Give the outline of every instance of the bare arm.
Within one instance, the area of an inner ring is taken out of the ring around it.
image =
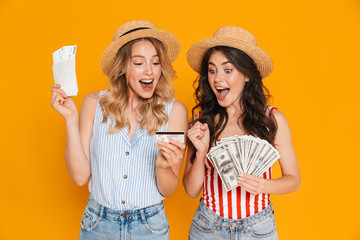
[[[70,175],[74,183],[80,186],[86,184],[91,175],[90,159],[89,154],[90,150],[90,141],[92,134],[92,129],[96,106],[98,93],[91,93],[86,96],[83,101],[80,117],[78,115],[77,108],[75,102],[69,97],[55,84],[52,89],[53,93],[53,98],[52,105],[65,119],[67,135],[65,154],[65,161]]]
[[[190,140],[188,146],[186,165],[185,172],[183,178],[183,184],[186,192],[190,197],[195,198],[199,195],[203,187],[204,175],[205,169],[204,162],[208,149],[210,139],[209,130],[207,124],[201,124],[199,121],[190,128],[188,132],[188,136]],[[193,163],[191,162],[191,158],[196,147],[197,151]]]
[[[169,196],[175,192],[178,185],[179,174],[184,156],[185,148],[185,144],[177,141],[171,140],[171,143],[160,142],[155,145],[160,148],[157,158],[156,163],[156,176],[158,188],[161,194],[165,197]],[[176,100],[173,104],[170,116],[168,127],[168,131],[184,131],[185,137],[186,135],[188,126],[187,123],[187,110],[184,104]]]
[[[241,178],[240,185],[249,192],[254,195],[261,193],[276,194],[284,194],[296,191],[300,186],[301,181],[299,168],[297,160],[294,149],[292,143],[290,129],[288,124],[283,114],[279,110],[274,110],[272,113],[276,120],[278,125],[278,128],[275,140],[275,147],[279,152],[281,157],[280,157],[279,161],[282,173],[282,175],[280,178],[267,180],[263,178],[259,178],[245,174]]]

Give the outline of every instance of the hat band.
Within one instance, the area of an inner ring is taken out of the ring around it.
[[[120,39],[121,37],[133,32],[140,30],[147,29],[151,29],[148,27],[139,27],[141,28],[136,28],[128,31],[126,32],[120,36],[119,37]]]

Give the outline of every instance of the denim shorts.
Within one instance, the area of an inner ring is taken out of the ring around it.
[[[202,200],[193,218],[189,233],[189,240],[205,240],[225,239],[236,240],[251,240],[260,239],[273,240],[278,239],[276,228],[273,208],[271,203],[262,211],[249,217],[242,219],[227,219],[218,215],[208,208]]]
[[[80,240],[98,240],[102,239],[107,240],[126,240],[130,239],[135,240],[140,239],[169,240],[169,227],[167,218],[164,209],[164,202],[141,209],[135,210],[129,210],[123,211],[110,209],[103,206],[96,202],[90,197],[81,221]]]

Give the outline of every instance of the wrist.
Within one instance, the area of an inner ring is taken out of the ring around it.
[[[201,159],[205,158],[206,154],[208,153],[208,149],[206,148],[207,149],[197,150],[196,153],[196,158],[200,158]]]
[[[271,180],[272,179],[264,179],[263,189],[263,193],[266,194],[270,193],[269,192],[269,184]]]
[[[165,166],[162,164],[160,164],[156,163],[156,170],[160,172],[166,172],[170,167],[169,166]]]
[[[79,122],[79,116],[76,114],[71,115],[73,116],[69,116],[65,118],[65,121],[66,125],[71,125],[80,123]]]

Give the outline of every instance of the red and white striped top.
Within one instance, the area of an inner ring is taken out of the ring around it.
[[[218,173],[207,157],[205,160],[205,172],[204,181],[203,194],[202,198],[205,204],[214,212],[220,216],[225,218],[232,219],[240,219],[248,217],[259,212],[267,207],[270,203],[270,194],[259,194],[254,196],[240,187],[238,187],[227,192]],[[271,167],[262,175],[266,179],[271,179],[272,167]],[[270,116],[270,112],[277,108],[269,107],[267,111],[267,115]]]

